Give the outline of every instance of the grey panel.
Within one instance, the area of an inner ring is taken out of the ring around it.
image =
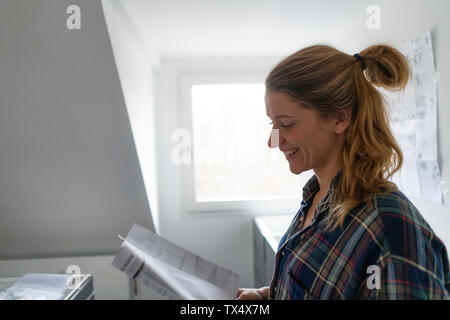
[[[271,282],[275,266],[275,252],[259,227],[258,223],[254,220],[258,219],[256,217],[253,221],[253,229],[254,251],[254,262],[255,284],[256,287],[268,286]]]
[[[254,270],[255,274],[255,288],[261,288],[259,287],[267,286],[265,272],[261,273],[260,270],[256,269]]]
[[[265,259],[264,244],[265,240],[259,228],[257,223],[253,219],[253,233],[254,255],[254,264],[255,282],[255,286],[258,287],[265,286],[266,273],[265,266]]]
[[[265,250],[266,254],[265,267],[265,272],[266,270],[265,277],[267,285],[269,285],[272,279],[273,274],[275,265],[275,252],[271,246],[270,245],[268,241],[265,241]]]
[[[265,259],[264,254],[264,238],[260,230],[255,222],[253,222],[253,233],[254,255],[254,260],[255,266],[259,268],[263,268]]]
[[[116,233],[126,234],[134,222],[154,229],[132,135],[104,19],[100,1],[36,0],[2,0],[0,14],[0,254],[0,258],[13,258],[110,253],[116,252],[119,242]],[[68,30],[66,26],[67,6],[78,4],[81,10],[81,30]]]

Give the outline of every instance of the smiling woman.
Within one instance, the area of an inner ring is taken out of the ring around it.
[[[322,119],[315,110],[303,107],[286,93],[273,91],[275,92],[267,92],[265,98],[267,114],[274,119],[273,128],[280,131],[278,133],[279,141],[273,141],[272,136],[268,143],[269,147],[274,148],[278,147],[285,155],[289,163],[291,173],[298,174],[313,168],[319,168],[326,160],[330,160],[330,156],[338,155],[337,151],[342,145],[343,139],[341,134],[333,135],[333,127],[334,123],[329,119]],[[349,124],[349,119],[348,121],[339,123],[339,128],[336,128],[337,132],[342,133]]]
[[[312,168],[315,174],[303,188],[303,197],[300,208],[280,242],[276,257],[275,271],[270,287],[238,291],[238,299],[449,299],[450,271],[446,248],[416,208],[391,180],[392,175],[402,166],[402,153],[391,132],[383,99],[376,86],[391,90],[402,89],[409,79],[410,71],[407,59],[395,48],[385,45],[374,45],[352,56],[326,45],[315,45],[296,52],[279,63],[267,76],[265,99],[267,116],[272,119],[273,125],[269,147],[278,148],[284,153],[292,173],[299,174]]]

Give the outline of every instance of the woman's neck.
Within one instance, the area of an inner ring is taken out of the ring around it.
[[[332,161],[326,166],[318,168],[313,169],[318,180],[319,185],[320,189],[318,193],[320,197],[321,198],[325,196],[325,195],[328,191],[331,183],[341,169],[342,168],[339,161]]]

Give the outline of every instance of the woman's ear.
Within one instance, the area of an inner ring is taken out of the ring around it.
[[[341,114],[338,117],[334,118],[333,125],[333,130],[335,134],[341,134],[349,127],[351,120],[351,113],[349,112],[345,112]]]

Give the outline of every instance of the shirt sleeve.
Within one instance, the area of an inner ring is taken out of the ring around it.
[[[371,275],[372,277],[367,279],[367,286],[370,286],[370,290],[369,299],[374,300],[449,300],[448,265],[448,261],[446,255],[441,261],[443,264],[435,268],[435,272],[425,269],[411,261],[401,257],[393,257],[391,256],[384,260],[385,263],[377,265],[376,271]],[[377,280],[376,272],[380,272]]]
[[[399,191],[392,194],[377,198],[376,206],[382,221],[382,235],[380,239],[382,251],[375,263],[379,270],[379,286],[375,288],[370,288],[367,296],[371,299],[383,299],[396,300],[405,299],[426,300],[449,299],[450,285],[449,261],[444,243],[436,235],[415,206]]]

